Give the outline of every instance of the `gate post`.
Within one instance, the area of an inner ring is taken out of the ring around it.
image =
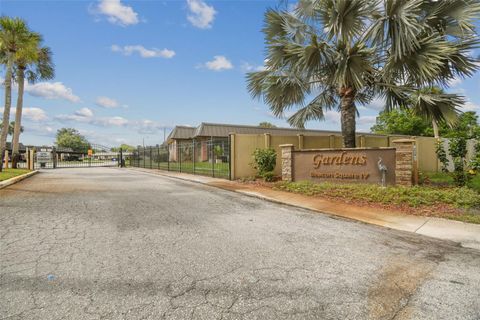
[[[195,174],[195,168],[196,154],[196,150],[195,139],[192,139],[193,149],[193,174]]]
[[[152,147],[150,147],[150,169],[152,169]]]
[[[30,167],[29,169],[33,171],[34,169],[35,171],[35,149],[31,150],[30,151],[29,157],[30,161]]]
[[[119,149],[119,165],[122,169],[124,167],[123,158],[123,152],[121,146]]]
[[[52,149],[52,166],[54,170],[57,166],[57,156],[56,149],[54,146]]]
[[[213,136],[211,139],[211,150],[212,166],[212,177],[215,177],[215,159],[214,154],[215,156],[214,150],[215,144],[214,146]]]

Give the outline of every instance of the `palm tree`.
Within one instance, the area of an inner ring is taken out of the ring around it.
[[[291,108],[300,108],[287,120],[292,126],[303,127],[306,121],[324,119],[325,111],[335,108],[340,111],[342,133],[345,147],[355,147],[356,104],[367,104],[378,96],[386,98],[386,111],[407,104],[419,89],[436,85],[448,87],[448,81],[457,76],[469,77],[478,69],[477,60],[469,55],[470,50],[478,45],[479,41],[474,24],[480,13],[480,4],[479,0],[329,0],[300,0],[294,12],[267,10],[264,30],[267,54],[265,70],[247,74],[248,89],[254,98],[262,98],[276,116],[280,117]],[[463,100],[459,95],[422,93],[422,99],[458,106]]]
[[[0,138],[0,165],[0,172],[2,171],[3,165],[3,158],[6,146],[6,141],[8,130],[10,114],[11,102],[12,76],[16,53],[20,48],[31,47],[36,47],[39,39],[36,34],[31,33],[23,19],[4,17],[0,17],[0,52],[4,52],[6,59],[6,71],[4,84],[5,86],[5,103],[2,122],[3,123]]]
[[[17,162],[19,158],[19,138],[21,131],[21,120],[23,108],[23,100],[25,76],[27,76],[28,82],[33,83],[40,79],[45,80],[52,79],[54,76],[54,68],[52,60],[52,54],[49,47],[38,47],[32,48],[28,46],[17,51],[15,60],[16,66],[15,70],[16,80],[18,84],[18,94],[15,118],[15,125],[13,137],[12,158],[12,167],[16,167]],[[38,34],[39,45],[42,39]]]
[[[459,114],[459,108],[463,101],[454,97],[447,99],[443,99],[446,95],[443,89],[436,87],[429,87],[417,91],[412,96],[410,107],[413,109],[414,113],[432,122],[433,132],[436,139],[440,139],[439,128],[439,123],[443,122],[452,128],[457,122]]]

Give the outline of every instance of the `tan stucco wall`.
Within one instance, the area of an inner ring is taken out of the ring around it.
[[[304,136],[304,149],[310,149],[325,148],[329,148],[330,146],[330,137],[328,136]]]
[[[429,137],[416,137],[416,151],[418,167],[419,171],[430,172],[435,172],[439,169],[436,151],[436,143],[435,138]]]
[[[298,136],[271,136],[260,134],[256,135],[252,134],[235,134],[232,140],[232,166],[233,178],[238,179],[238,178],[255,176],[256,172],[251,165],[253,161],[252,154],[256,148],[265,148],[269,147],[275,149],[277,153],[277,165],[274,172],[278,175],[281,175],[281,151],[278,145],[287,144],[292,144],[298,151],[301,139],[303,139],[303,149],[334,148],[341,148],[343,140],[341,135],[309,136],[304,136],[301,138]],[[431,137],[413,137],[416,142],[416,157],[418,170],[424,172],[432,172],[440,170],[440,166],[435,152],[436,146],[435,138]],[[360,134],[357,138],[357,143],[359,147],[393,147],[392,141],[399,139],[405,138],[405,136],[363,136]],[[468,149],[473,149],[473,143],[470,144]]]

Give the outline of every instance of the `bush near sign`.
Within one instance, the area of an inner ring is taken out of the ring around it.
[[[367,183],[382,184],[382,171],[385,171],[385,185],[395,185],[395,170],[396,162],[395,148],[364,148],[350,149],[344,148],[341,149],[296,150],[292,152],[293,167],[292,174],[292,180],[295,181],[332,182],[357,183]]]

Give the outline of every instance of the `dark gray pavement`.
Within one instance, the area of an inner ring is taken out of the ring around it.
[[[139,172],[110,168],[84,168],[46,171],[0,191],[0,319],[450,319],[480,319],[480,250],[461,248],[452,242],[436,240],[418,235],[341,219],[280,205],[202,185]]]

